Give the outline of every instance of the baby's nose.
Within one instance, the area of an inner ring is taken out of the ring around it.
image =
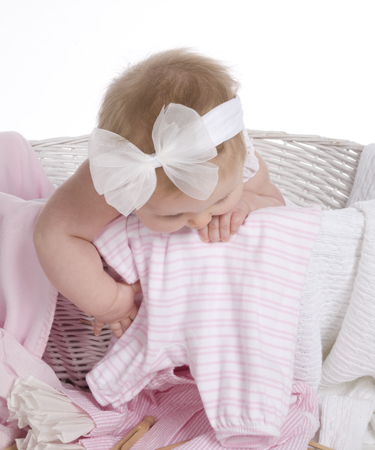
[[[212,217],[211,214],[207,213],[203,213],[201,214],[196,214],[189,219],[188,222],[189,227],[199,229],[204,227],[210,222]]]

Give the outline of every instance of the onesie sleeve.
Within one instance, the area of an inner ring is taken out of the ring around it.
[[[246,130],[243,131],[246,146],[247,150],[243,171],[243,182],[246,182],[255,175],[259,168],[259,162],[255,154],[255,150],[251,139],[250,139]]]
[[[94,239],[92,243],[96,248],[107,264],[115,270],[121,277],[125,281],[130,284],[135,283],[139,278],[135,261],[131,250],[129,244],[127,228],[128,217],[120,216],[108,224]]]

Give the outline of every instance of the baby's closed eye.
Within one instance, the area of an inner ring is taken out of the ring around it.
[[[161,216],[167,219],[171,219],[171,220],[180,218],[181,216],[182,218],[183,213],[181,213],[173,215]]]

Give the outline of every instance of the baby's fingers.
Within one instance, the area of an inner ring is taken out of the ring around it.
[[[223,242],[227,242],[230,240],[231,234],[231,218],[232,212],[219,216],[219,224],[220,240]]]
[[[209,242],[209,237],[208,226],[205,226],[205,227],[199,230],[198,229],[198,233],[200,237],[200,239],[204,242]]]
[[[121,337],[123,333],[123,330],[120,322],[114,322],[108,324],[112,331],[116,337]],[[106,323],[99,320],[95,319],[94,320],[94,335],[96,336],[100,336],[102,329],[105,324]]]
[[[99,336],[101,333],[102,329],[105,324],[105,322],[103,322],[97,319],[94,319],[94,334],[95,336]]]
[[[220,231],[220,222],[219,217],[221,216],[212,216],[211,220],[208,224],[208,231],[209,241],[214,242],[218,242],[221,240]]]
[[[237,210],[232,213],[231,217],[230,226],[230,234],[233,235],[235,234],[243,223],[247,216],[246,212],[239,210]]]
[[[119,338],[120,337],[124,334],[124,332],[122,326],[120,322],[112,322],[114,323],[109,323],[109,327],[110,327],[114,335]],[[128,328],[127,326],[126,328]],[[129,325],[130,327],[130,324]]]
[[[131,325],[136,317],[138,313],[138,307],[134,304],[131,309],[128,316],[124,319],[121,320],[121,325],[126,329],[128,329]]]
[[[133,322],[136,317],[138,313],[138,308],[136,304],[134,303],[130,311],[129,316],[132,322]]]

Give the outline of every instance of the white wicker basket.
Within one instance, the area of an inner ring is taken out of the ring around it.
[[[276,183],[284,195],[298,205],[319,204],[324,209],[335,209],[345,207],[354,179],[363,145],[345,140],[330,139],[317,136],[301,135],[293,135],[281,132],[268,132],[248,130],[249,135],[253,140],[255,147],[267,162],[272,180]],[[52,367],[62,381],[68,381],[83,388],[87,387],[85,379],[86,374],[103,355],[108,345],[112,333],[107,326],[100,337],[95,337],[91,326],[81,322],[92,319],[59,294],[54,321],[49,340],[43,359]],[[58,186],[68,178],[87,157],[87,149],[88,135],[75,138],[62,138],[31,142],[41,161],[50,180]]]
[[[344,207],[352,185],[363,145],[346,140],[330,139],[311,135],[293,135],[282,132],[270,132],[247,130],[253,141],[255,147],[267,162],[272,179],[289,199],[301,206],[313,203],[319,204],[324,208],[340,208]],[[87,149],[88,135],[75,138],[66,138],[50,139],[42,141],[31,141],[32,145],[40,158],[48,176],[57,187],[68,178],[87,157]]]

